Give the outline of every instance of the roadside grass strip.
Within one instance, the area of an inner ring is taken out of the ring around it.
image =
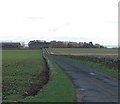
[[[119,79],[118,75],[119,77],[118,72],[118,68],[116,67],[112,67],[110,68],[109,66],[101,64],[102,63],[98,63],[86,60],[83,60],[84,56],[83,55],[81,59],[80,55],[79,57],[77,56],[72,56],[68,55],[70,56],[67,55],[66,56],[62,56],[62,57],[67,58],[67,59],[72,61],[75,62],[79,63],[92,69],[95,71],[107,76],[112,78],[115,79]]]
[[[34,97],[31,96],[24,99],[24,101],[37,102],[75,102],[75,90],[73,84],[66,74],[51,60],[50,60],[47,58],[46,57],[50,70],[50,77],[48,82],[40,92]]]

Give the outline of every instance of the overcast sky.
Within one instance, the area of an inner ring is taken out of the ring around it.
[[[117,45],[118,43],[118,1],[120,0],[0,0],[0,41],[25,41],[26,43],[31,40],[44,40],[48,41],[55,40],[68,41],[87,42],[91,41],[94,43],[99,43],[105,45]]]

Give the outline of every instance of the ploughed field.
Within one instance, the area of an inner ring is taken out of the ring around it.
[[[39,91],[41,86],[42,86],[46,79],[45,78],[45,73],[43,73],[43,70],[45,70],[45,67],[41,52],[39,51],[41,50],[3,50],[2,53],[2,81],[3,85],[2,87],[3,101],[10,101],[15,102],[13,101],[21,100],[27,97],[28,96],[34,96]]]
[[[105,62],[112,63],[116,64],[119,60],[118,53],[118,49],[114,49],[102,48],[49,48],[48,51],[50,54],[61,55],[69,55],[78,56],[82,56],[81,58],[82,60],[84,56],[84,59],[87,59],[93,61],[91,60],[98,62],[103,62],[103,63]]]
[[[48,48],[49,52],[51,52],[55,54],[62,55],[114,55],[114,56],[118,55],[118,49],[103,48],[49,48],[49,50]]]
[[[103,62],[110,64],[114,63],[116,67],[117,65],[117,64],[119,61],[118,53],[118,49],[114,49],[102,48],[49,48],[48,51],[50,54],[61,55],[69,55],[79,57],[77,56],[81,57],[82,60],[86,60],[98,62],[105,63]]]

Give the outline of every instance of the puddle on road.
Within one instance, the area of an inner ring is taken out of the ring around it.
[[[94,76],[95,75],[97,74],[93,73],[89,73],[89,74]]]
[[[80,88],[82,89],[78,89],[81,91],[85,91],[87,89]]]

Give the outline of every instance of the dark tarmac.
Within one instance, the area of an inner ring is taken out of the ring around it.
[[[51,55],[51,57],[59,66],[69,77],[72,81],[75,87],[76,95],[76,102],[118,102],[118,81],[107,77],[97,72],[95,72],[89,68],[82,65],[61,57],[62,56],[57,56]]]

